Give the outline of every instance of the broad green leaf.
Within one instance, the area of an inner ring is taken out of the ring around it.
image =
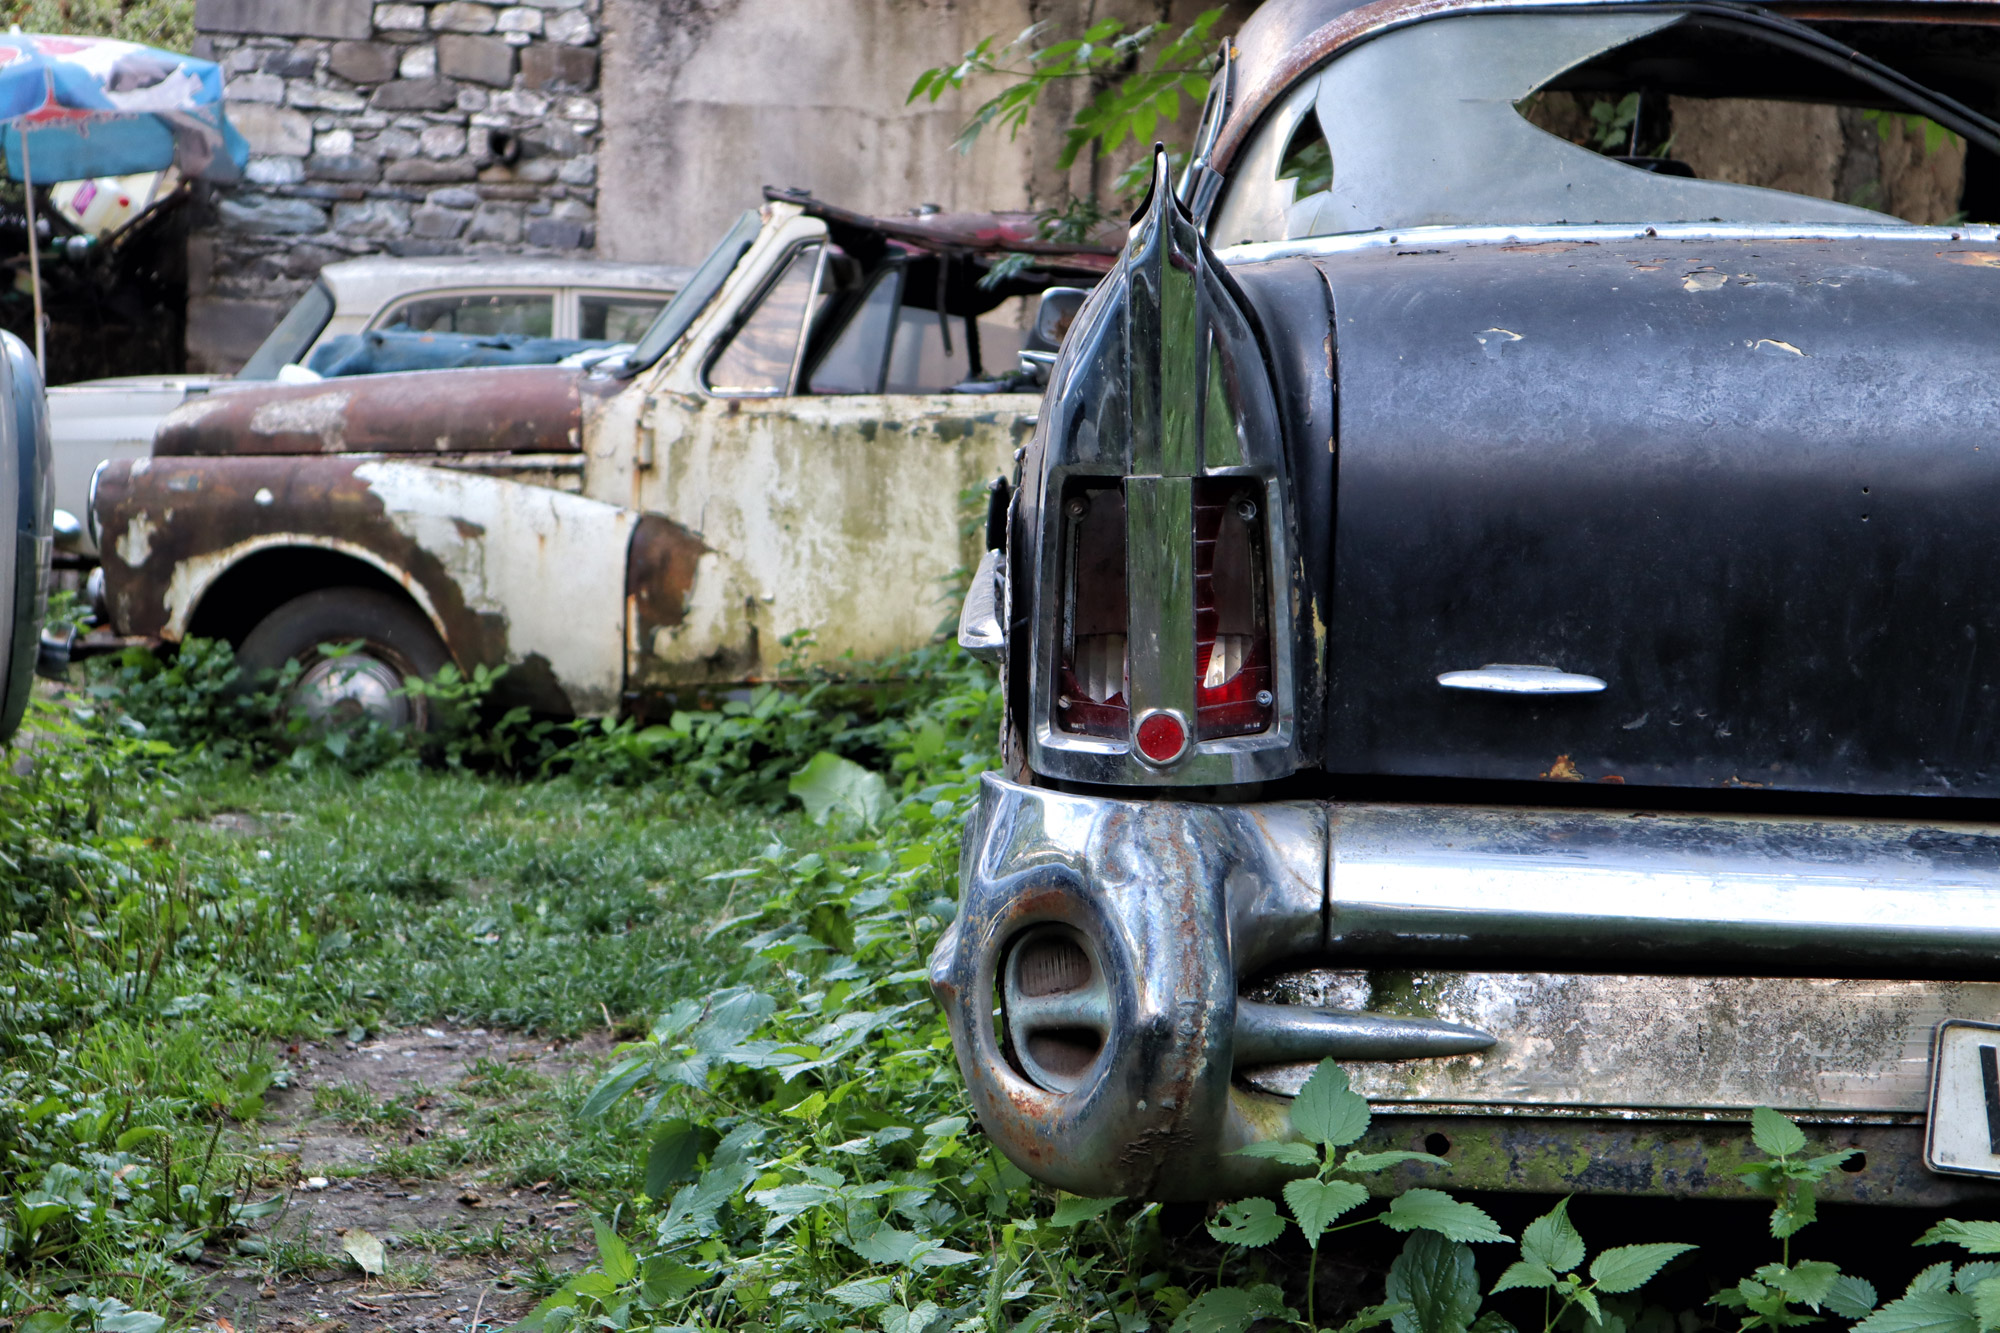
[[[1827,1311],[1840,1317],[1852,1320],[1862,1319],[1874,1311],[1879,1299],[1876,1289],[1873,1284],[1862,1278],[1842,1275],[1832,1283],[1821,1303]]]
[[[1808,1186],[1800,1188],[1783,1198],[1774,1208],[1770,1225],[1771,1236],[1778,1239],[1784,1239],[1796,1234],[1816,1219],[1817,1201],[1815,1192]]]
[[[1584,1261],[1587,1247],[1566,1214],[1569,1200],[1565,1198],[1546,1214],[1530,1223],[1523,1231],[1520,1244],[1523,1260],[1556,1273],[1565,1273],[1577,1269]]]
[[[1636,1290],[1654,1277],[1665,1264],[1682,1254],[1698,1248],[1692,1245],[1675,1243],[1656,1243],[1612,1248],[1602,1252],[1591,1262],[1589,1272],[1597,1290],[1606,1294],[1620,1294]],[[1838,1273],[1831,1265],[1824,1265],[1828,1269],[1827,1284]],[[1823,1285],[1818,1292],[1824,1294]]]
[[[1556,1275],[1547,1267],[1541,1263],[1522,1261],[1511,1264],[1502,1274],[1488,1294],[1496,1295],[1504,1291],[1520,1288],[1533,1289],[1553,1288],[1557,1281]]]
[[[383,1242],[369,1231],[361,1228],[348,1228],[342,1236],[342,1248],[367,1275],[380,1276],[385,1271],[386,1257]]]
[[[1450,1163],[1440,1157],[1427,1153],[1399,1150],[1390,1150],[1378,1152],[1350,1152],[1341,1161],[1338,1167],[1341,1171],[1356,1174],[1370,1174],[1407,1163],[1414,1162],[1449,1167]]]
[[[1327,1227],[1340,1217],[1366,1201],[1369,1193],[1362,1185],[1346,1181],[1325,1181],[1310,1178],[1288,1181],[1284,1187],[1284,1197],[1308,1243],[1315,1248]]]
[[[651,1056],[635,1056],[619,1062],[611,1068],[593,1089],[582,1106],[580,1113],[584,1118],[600,1117],[623,1096],[645,1079],[652,1069]]]
[[[1208,1233],[1218,1241],[1255,1248],[1268,1244],[1282,1234],[1287,1224],[1285,1218],[1277,1212],[1275,1204],[1267,1198],[1254,1197],[1225,1205],[1216,1217],[1207,1222]]]
[[[1123,1197],[1097,1198],[1067,1195],[1060,1199],[1047,1224],[1058,1227],[1069,1227],[1098,1217],[1122,1201]]]
[[[1973,1286],[1970,1293],[1973,1299],[1975,1316],[1982,1333],[1993,1333],[2000,1328],[2000,1277],[1987,1277]]]
[[[1595,1293],[1588,1285],[1575,1290],[1575,1298],[1578,1304],[1588,1314],[1590,1325],[1601,1326],[1605,1324],[1605,1314]]]
[[[817,824],[824,825],[838,812],[871,827],[875,826],[888,811],[892,803],[886,782],[881,775],[832,752],[822,750],[790,778],[787,791],[800,799],[809,817]]]
[[[637,1277],[638,1267],[630,1249],[614,1230],[600,1219],[592,1218],[599,1260],[605,1274],[615,1286],[622,1286]]]
[[[1500,1231],[1491,1218],[1475,1205],[1458,1201],[1440,1191],[1428,1189],[1412,1189],[1394,1198],[1382,1221],[1394,1230],[1406,1232],[1420,1230],[1435,1232],[1454,1241],[1477,1242],[1504,1242],[1511,1239]]]
[[[884,1276],[854,1280],[828,1289],[825,1294],[838,1302],[851,1308],[864,1310],[886,1305],[894,1298],[894,1279]]]
[[[1915,1244],[1919,1245],[1956,1244],[1975,1254],[2000,1254],[2000,1221],[1963,1221],[1948,1219],[1931,1227]]]
[[[1410,1236],[1390,1270],[1385,1293],[1389,1301],[1410,1307],[1392,1318],[1395,1333],[1465,1333],[1479,1308],[1480,1296],[1473,1256],[1469,1247],[1430,1231],[1420,1231]]]
[[[1906,1290],[1905,1295],[1915,1295],[1925,1292],[1949,1290],[1955,1268],[1950,1260],[1927,1266],[1913,1278]]]
[[[1936,1290],[1926,1290],[1893,1301],[1854,1326],[1854,1333],[1980,1333],[1972,1298],[1959,1293]]]
[[[118,1313],[100,1316],[94,1321],[96,1333],[161,1333],[167,1322],[163,1316],[146,1312],[128,1309]]]
[[[882,1225],[864,1234],[850,1238],[849,1245],[858,1255],[872,1263],[901,1265],[912,1264],[925,1254],[941,1247],[942,1241],[924,1239],[911,1232],[887,1225]]]
[[[677,1118],[661,1122],[655,1131],[649,1147],[644,1184],[644,1192],[653,1200],[665,1200],[674,1186],[696,1179],[697,1160],[709,1132],[685,1119]]]
[[[1279,1289],[1274,1286],[1261,1285],[1252,1288],[1220,1287],[1209,1290],[1191,1302],[1172,1326],[1171,1333],[1244,1333],[1257,1319],[1288,1314]]]
[[[1293,1100],[1290,1110],[1291,1125],[1308,1142],[1339,1147],[1354,1142],[1365,1132],[1371,1115],[1366,1100],[1351,1091],[1346,1073],[1330,1060],[1323,1060]]]
[[[656,1306],[683,1299],[707,1283],[713,1275],[665,1255],[656,1255],[645,1262],[642,1272],[641,1295],[646,1302]]]
[[[1954,1274],[1953,1287],[1959,1291],[1969,1293],[1979,1284],[1990,1278],[2000,1277],[2000,1262],[1986,1261],[1969,1263],[1958,1266]]]
[[[1752,1137],[1757,1147],[1770,1156],[1777,1157],[1796,1155],[1807,1147],[1806,1136],[1793,1121],[1771,1108],[1758,1106],[1752,1112]]]
[[[1389,1322],[1397,1315],[1410,1309],[1405,1303],[1388,1302],[1384,1304],[1362,1308],[1334,1333],[1361,1333]],[[1479,1333],[1515,1333],[1512,1329],[1479,1330],[1477,1322],[1473,1327]]]
[[[1273,1160],[1289,1165],[1310,1169],[1316,1169],[1320,1163],[1319,1151],[1309,1144],[1294,1142],[1259,1141],[1236,1151],[1236,1155]]]
[[[885,1306],[879,1315],[885,1333],[931,1333],[944,1319],[944,1313],[932,1302],[924,1301],[913,1309],[908,1309],[896,1304]]]

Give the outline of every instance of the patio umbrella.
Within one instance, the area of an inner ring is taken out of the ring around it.
[[[224,116],[222,72],[216,63],[118,40],[14,31],[0,35],[0,150],[4,150],[9,174],[26,187],[37,362],[45,360],[33,183],[125,175],[177,166],[186,177],[226,181],[238,179],[248,156],[247,144]]]

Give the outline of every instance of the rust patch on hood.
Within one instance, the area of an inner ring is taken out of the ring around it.
[[[182,405],[161,422],[152,447],[156,456],[282,455],[339,453],[420,454],[481,452],[560,453],[581,451],[586,401],[608,396],[621,387],[616,380],[591,380],[585,371],[558,367],[491,367],[384,374],[298,385],[264,384],[225,388]]]

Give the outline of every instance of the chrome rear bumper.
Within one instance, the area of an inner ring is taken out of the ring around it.
[[[1880,1166],[1839,1184],[1848,1197],[1934,1203],[1962,1186],[1917,1189],[1907,1146],[1923,1119],[1931,1030],[1945,1016],[2000,1020],[2000,982],[1823,979],[1941,974],[2000,976],[2000,826],[1293,802],[1237,805],[1083,798],[988,779],[964,847],[961,911],[932,959],[932,985],[950,1020],[962,1070],[985,1132],[1024,1171],[1074,1192],[1164,1198],[1226,1197],[1275,1187],[1279,1167],[1231,1153],[1246,1142],[1286,1134],[1285,1097],[1321,1055],[1340,1057],[1379,1111],[1377,1134],[1391,1139],[1422,1121],[1506,1118],[1515,1136],[1567,1122],[1573,1137],[1611,1133],[1654,1144],[1614,1175],[1632,1192],[1725,1193],[1741,1189],[1725,1171],[1701,1168],[1754,1105],[1770,1104],[1868,1138]],[[1519,1152],[1452,1182],[1462,1187],[1594,1189],[1588,1153],[1563,1170],[1524,1169]],[[1008,958],[1017,945],[1039,950],[1031,966]]]

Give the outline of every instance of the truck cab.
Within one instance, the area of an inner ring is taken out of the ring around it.
[[[639,715],[670,695],[777,677],[793,631],[813,630],[823,651],[875,658],[927,642],[948,608],[939,601],[948,577],[978,554],[955,521],[963,497],[1003,474],[1030,431],[1040,383],[1015,369],[1025,301],[1056,282],[1091,281],[1111,264],[1111,250],[1042,241],[1030,216],[929,214],[871,219],[804,197],[775,191],[762,210],[745,214],[626,355],[591,366],[440,370],[236,389],[185,405],[163,422],[148,458],[105,465],[90,502],[101,548],[106,639],[224,638],[253,670],[301,663],[297,703],[315,715],[366,710],[391,723],[426,725],[421,703],[396,687],[444,665],[504,667],[502,698],[550,716]],[[356,641],[359,652],[328,658],[319,645]]]

